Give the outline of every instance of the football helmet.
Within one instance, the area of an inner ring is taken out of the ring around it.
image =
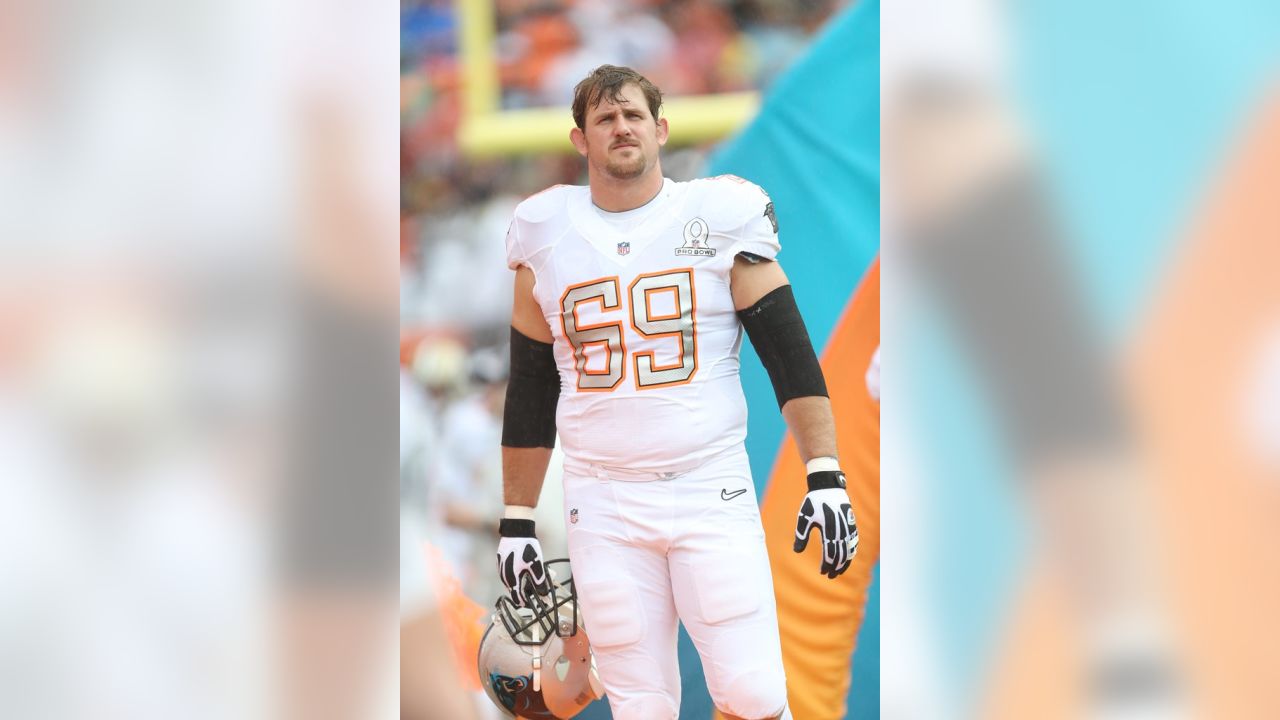
[[[568,559],[550,560],[545,565],[550,578],[551,594],[536,596],[532,607],[518,607],[505,595],[498,599],[490,624],[482,639],[478,655],[478,667],[481,684],[491,701],[510,716],[532,720],[563,720],[574,717],[593,701],[604,695],[585,629],[582,625]]]

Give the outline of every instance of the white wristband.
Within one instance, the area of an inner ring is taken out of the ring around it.
[[[830,471],[840,471],[838,459],[834,457],[818,457],[810,460],[806,463],[806,473],[810,474],[815,472]]]
[[[503,519],[531,520],[535,520],[535,512],[534,508],[520,505],[506,505],[504,508]]]

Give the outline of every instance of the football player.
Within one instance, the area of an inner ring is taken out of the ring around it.
[[[506,238],[509,265],[516,273],[511,335],[511,371],[503,427],[504,515],[500,522],[498,569],[514,603],[532,605],[550,589],[532,517],[558,430],[564,453],[564,508],[569,552],[584,620],[616,720],[676,720],[680,703],[676,629],[682,620],[700,653],[712,701],[727,718],[745,720],[789,718],[769,560],[744,443],[747,411],[739,377],[739,352],[744,328],[768,372],[783,416],[807,465],[809,492],[799,502],[795,550],[803,552],[813,534],[822,554],[818,570],[833,579],[848,569],[857,546],[857,529],[837,456],[834,423],[822,371],[777,255],[780,249],[774,206],[763,189],[734,175],[678,183],[663,177],[658,150],[668,141],[668,120],[660,116],[662,94],[650,81],[629,68],[603,65],[576,86],[570,140],[587,162],[589,186],[555,186],[520,203]]]

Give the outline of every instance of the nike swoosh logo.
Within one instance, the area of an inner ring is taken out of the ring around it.
[[[739,489],[731,493],[724,489],[722,489],[721,496],[722,500],[730,500],[746,492],[746,488],[742,489]]]

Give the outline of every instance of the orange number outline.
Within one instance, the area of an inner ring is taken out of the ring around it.
[[[640,358],[647,357],[650,362],[650,373],[676,369],[684,367],[685,350],[682,330],[653,333],[648,333],[640,329],[636,324],[634,303],[631,304],[629,322],[633,330],[645,338],[655,338],[674,335],[678,344],[677,362],[669,366],[662,366],[657,363],[655,351],[637,351],[632,354],[635,375],[634,382],[637,390],[643,390],[687,384],[693,380],[699,368],[697,342],[697,307],[693,268],[689,267],[638,275],[628,287],[627,297],[632,298],[635,285],[645,278],[660,277],[682,273],[688,275],[691,298],[690,320],[692,324],[693,368],[688,377],[684,379],[645,385],[640,384]],[[680,286],[674,285],[644,289],[646,321],[651,322],[681,318],[680,303]],[[675,307],[676,314],[672,316],[652,317],[649,305],[649,292],[673,290],[676,298]]]
[[[601,313],[621,307],[622,300],[619,277],[612,276],[568,286],[562,294],[560,300],[560,317],[562,333],[572,349],[575,357],[575,369],[579,372],[575,388],[580,392],[612,392],[625,378],[627,366],[626,357],[625,333],[621,321],[609,321],[585,326],[581,324],[578,314],[578,307],[585,303],[596,302],[600,305]],[[576,332],[611,327],[616,327],[620,350],[623,357],[619,378],[610,387],[594,388],[585,388],[581,386],[583,375],[608,375],[612,366],[612,357],[613,351],[608,342],[603,340],[583,342],[581,346],[572,343],[565,323],[564,302],[568,294],[576,289],[601,283],[606,281],[613,283],[618,302],[609,306],[603,293],[575,302],[572,311]],[[603,342],[606,352],[605,370],[601,372],[592,372],[587,369],[586,346]]]

